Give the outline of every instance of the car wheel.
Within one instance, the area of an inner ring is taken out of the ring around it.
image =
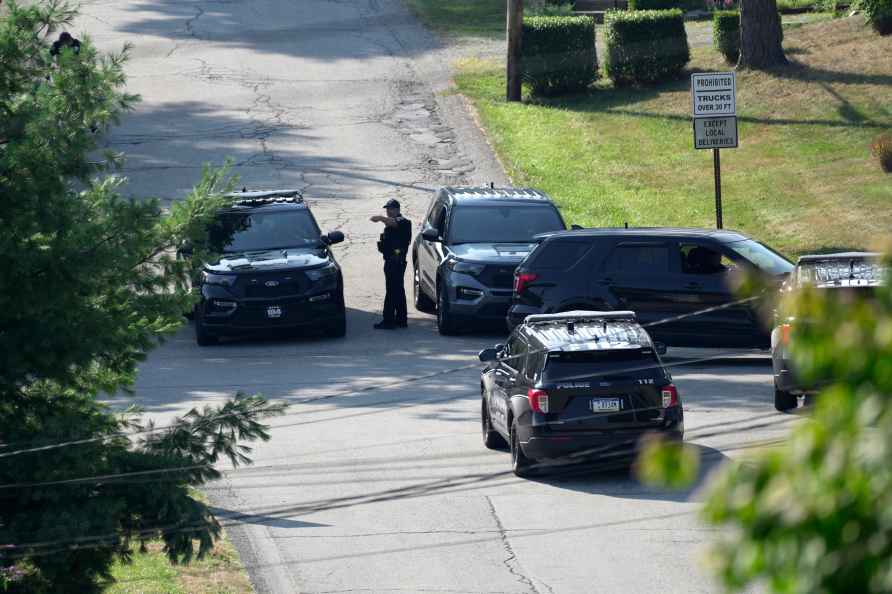
[[[413,282],[414,304],[417,310],[424,313],[433,313],[435,309],[435,304],[424,292],[420,283],[420,274],[417,265],[413,266],[414,271]]]
[[[209,334],[204,326],[202,318],[203,316],[197,310],[194,316],[195,333],[196,343],[200,346],[210,346],[218,344],[219,338],[216,336]]]
[[[490,418],[485,398],[482,398],[481,409],[481,421],[484,446],[489,449],[504,449],[508,444],[500,434],[493,429]]]
[[[441,335],[454,335],[457,330],[454,320],[449,311],[449,306],[447,296],[446,288],[442,285],[438,291],[437,312],[437,322],[438,330]]]
[[[785,412],[796,408],[798,404],[797,397],[793,394],[779,389],[775,386],[775,396],[774,398],[776,411]]]
[[[346,334],[346,315],[343,314],[333,322],[328,325],[326,335],[332,338],[343,338]]]
[[[511,426],[511,441],[510,448],[512,465],[512,469],[515,475],[519,477],[530,477],[533,473],[533,469],[534,461],[525,456],[520,445],[517,428],[517,423],[515,419]]]

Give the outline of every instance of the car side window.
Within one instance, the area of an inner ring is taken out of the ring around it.
[[[735,263],[728,257],[712,246],[693,243],[679,244],[678,257],[682,274],[701,275],[715,275],[725,273],[735,268]]]
[[[567,270],[577,263],[588,251],[591,246],[591,243],[580,241],[549,241],[536,248],[535,254],[530,263],[537,269],[548,269]]]
[[[441,238],[445,238],[447,213],[447,209],[445,205],[439,204],[435,210],[436,210],[432,226],[437,230],[438,234]]]
[[[522,373],[524,368],[525,356],[527,352],[527,346],[525,342],[519,335],[515,334],[509,338],[507,345],[507,354],[508,358],[505,361],[505,365]]]
[[[669,247],[664,244],[620,244],[613,250],[605,263],[604,268],[607,273],[626,276],[635,276],[669,272]]]

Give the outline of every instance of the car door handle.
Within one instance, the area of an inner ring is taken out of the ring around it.
[[[702,287],[701,283],[695,282],[690,282],[685,285],[686,290],[687,289],[701,289]]]
[[[608,286],[613,284],[613,279],[611,278],[604,278],[597,282],[602,285]]]

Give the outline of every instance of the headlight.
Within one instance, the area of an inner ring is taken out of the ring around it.
[[[311,281],[316,282],[336,275],[338,270],[336,266],[331,263],[323,267],[306,271],[306,275]]]
[[[447,267],[451,270],[458,273],[468,274],[472,276],[476,276],[483,272],[485,265],[472,263],[459,260],[449,260],[447,263]]]
[[[202,281],[206,284],[218,285],[230,287],[235,285],[236,275],[231,275],[219,274],[206,271],[202,271]]]

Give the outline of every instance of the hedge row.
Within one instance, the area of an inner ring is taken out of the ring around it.
[[[593,18],[584,16],[540,16],[525,18],[523,23],[522,72],[524,80],[529,83],[534,94],[546,96],[584,90],[598,78],[598,66],[595,42],[595,23]]]
[[[730,64],[736,64],[739,58],[740,46],[740,17],[738,11],[716,11],[713,16],[713,45],[719,52],[723,54],[726,60]]]
[[[678,77],[690,59],[690,52],[687,40],[682,10],[662,10],[610,11],[605,15],[606,43],[606,71],[616,85],[650,84]]]

